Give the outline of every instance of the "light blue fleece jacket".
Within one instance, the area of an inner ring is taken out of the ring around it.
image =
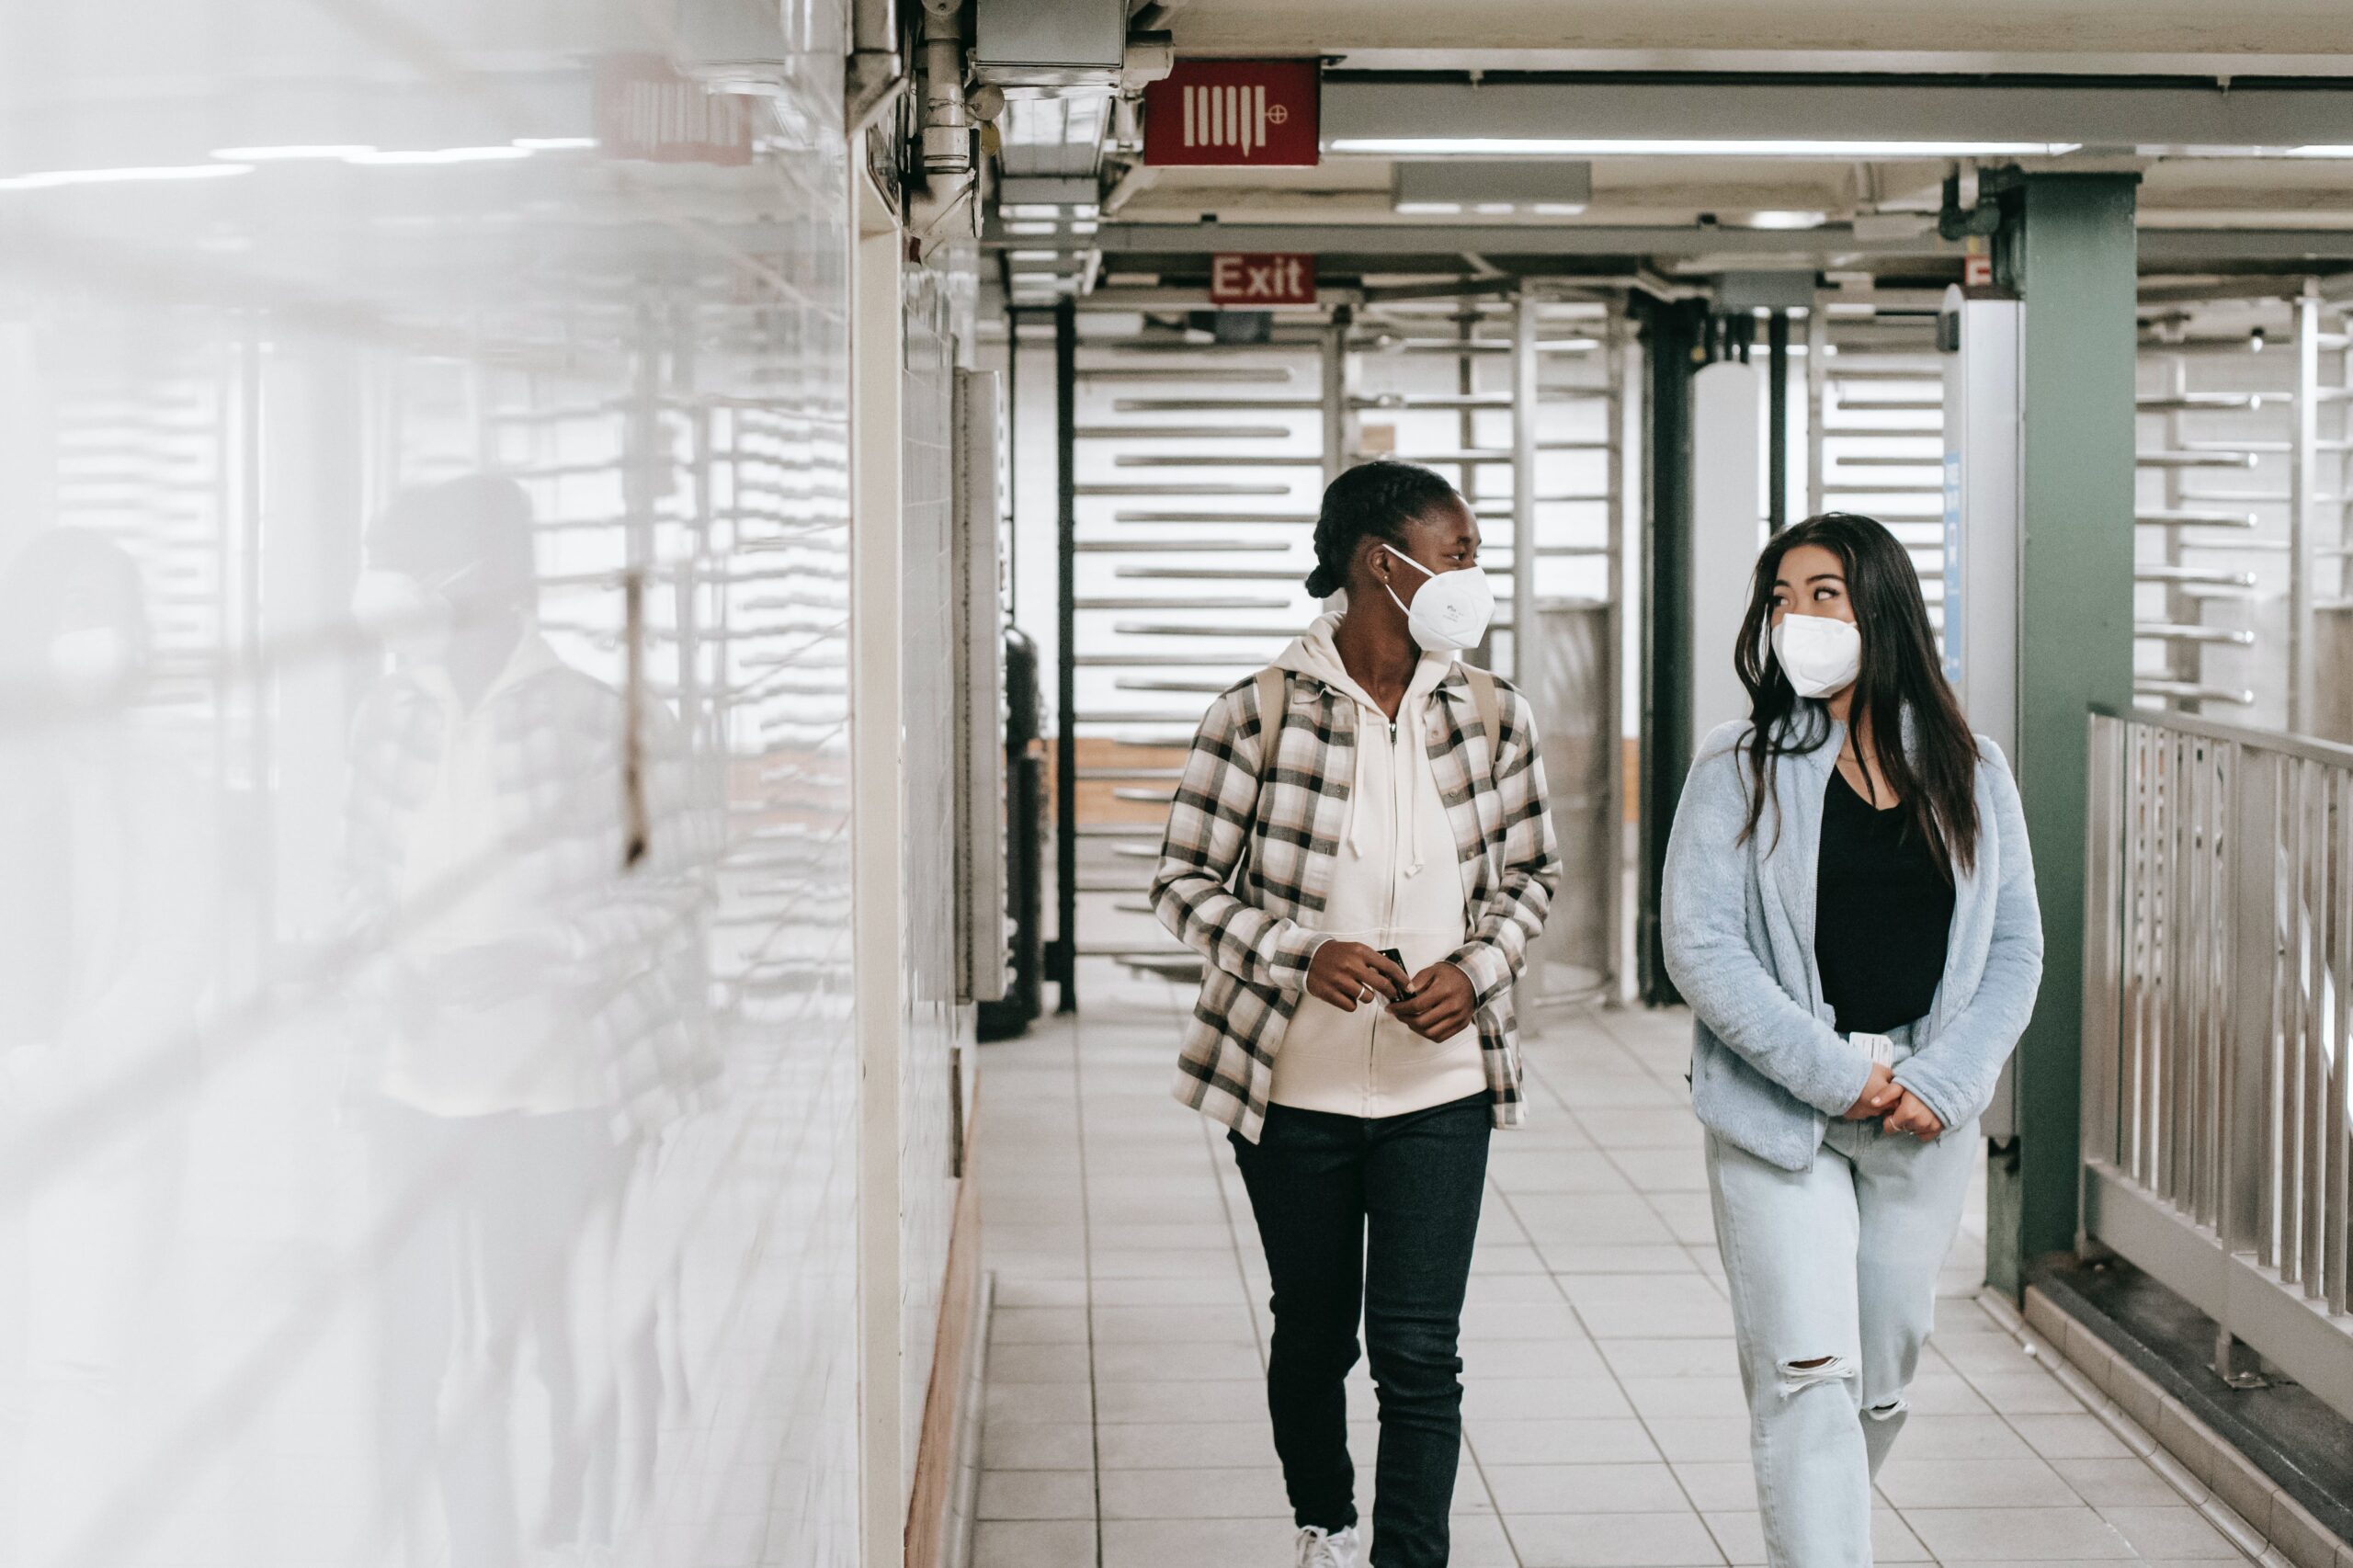
[[[1750,790],[1743,720],[1718,727],[1704,740],[1684,789],[1667,848],[1661,912],[1665,968],[1694,1012],[1693,1105],[1702,1123],[1738,1146],[1790,1171],[1809,1169],[1830,1120],[1854,1104],[1870,1078],[1869,1052],[1836,1034],[1814,956],[1818,861],[1825,790],[1844,741],[1844,727],[1824,717],[1829,734],[1820,746],[1773,760],[1775,795],[1748,841],[1739,842]],[[1893,1074],[1949,1128],[1961,1128],[1981,1114],[2031,1013],[2042,970],[2043,941],[2026,827],[2016,783],[2000,752],[1982,735],[1974,790],[1981,828],[1973,868],[1959,876],[1943,974],[1913,1053]]]

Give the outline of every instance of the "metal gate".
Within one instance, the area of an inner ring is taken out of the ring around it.
[[[1943,364],[1938,350],[1936,308],[1849,305],[1821,294],[1808,318],[1807,356],[1809,512],[1848,509],[1881,519],[1908,550],[1919,576],[1932,623],[1942,636],[1944,587],[1943,483]]]
[[[2301,297],[2201,298],[2147,307],[2140,350],[2136,692],[2189,713],[2229,706],[2236,722],[2353,738],[2353,693],[2337,674],[2343,657],[2347,365],[2343,310],[2308,289]]]
[[[1512,644],[1518,625],[1548,626],[1552,600],[1585,612],[1577,685],[1528,681],[1546,733],[1588,737],[1570,777],[1552,780],[1562,841],[1604,862],[1576,861],[1527,984],[1538,1003],[1588,998],[1614,988],[1622,904],[1618,848],[1621,775],[1617,652],[1622,589],[1624,312],[1614,301],[1497,292],[1346,300],[1314,314],[1279,315],[1257,342],[1218,342],[1180,315],[1164,320],[1103,295],[1059,313],[1063,509],[1058,824],[1063,996],[1074,997],[1073,959],[1109,958],[1140,971],[1189,978],[1199,963],[1152,919],[1144,896],[1186,746],[1207,699],[1265,665],[1318,610],[1304,590],[1320,490],[1346,466],[1384,453],[1437,467],[1455,481],[1482,519],[1484,560],[1502,602],[1489,645],[1469,655],[1511,675],[1524,667]]]
[[[2090,718],[2082,1112],[2085,1229],[2216,1320],[2218,1371],[2234,1373],[2234,1340],[2254,1348],[2339,1412],[2353,1415],[2353,1157],[2345,1051],[2353,1017],[2353,749],[2142,710]]]

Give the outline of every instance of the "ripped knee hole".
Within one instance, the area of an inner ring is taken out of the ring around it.
[[[1779,1363],[1779,1381],[1782,1393],[1792,1394],[1809,1387],[1843,1381],[1853,1378],[1856,1374],[1855,1363],[1850,1358],[1836,1355],[1785,1360]]]

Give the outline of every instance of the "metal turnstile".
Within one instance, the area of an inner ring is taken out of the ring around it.
[[[1881,519],[1911,553],[1933,624],[1942,637],[1944,585],[1944,368],[1937,348],[1937,308],[1850,303],[1821,293],[1807,319],[1808,512],[1855,511]]]
[[[2241,721],[2311,733],[2349,701],[2337,671],[2347,648],[2335,642],[2344,625],[2347,358],[2343,311],[2309,286],[2290,296],[2215,297],[2145,306],[2140,357],[2136,581],[2136,693],[2188,713],[2220,705],[2239,710]]]
[[[1609,770],[1603,785],[1553,792],[1563,838],[1607,862],[1575,867],[1555,920],[1585,933],[1529,983],[1539,1003],[1608,994],[1617,983],[1616,943],[1597,937],[1623,925],[1616,824],[1622,788],[1618,690],[1624,457],[1620,437],[1628,335],[1615,301],[1528,293],[1340,302],[1313,316],[1283,314],[1262,343],[1222,343],[1107,302],[1071,313],[1069,508],[1067,669],[1072,790],[1059,823],[1073,875],[1064,904],[1070,952],[1180,978],[1199,966],[1152,918],[1144,895],[1186,745],[1207,699],[1267,664],[1318,611],[1302,586],[1313,562],[1312,531],[1323,484],[1352,463],[1384,453],[1438,467],[1459,485],[1483,522],[1483,557],[1502,601],[1489,646],[1470,655],[1510,676],[1522,669],[1512,638],[1519,623],[1545,627],[1540,599],[1579,600],[1591,606],[1577,700],[1606,709],[1544,719],[1544,728],[1611,738],[1588,749]],[[1542,683],[1529,683],[1543,714]]]

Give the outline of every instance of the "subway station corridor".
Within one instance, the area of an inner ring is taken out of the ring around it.
[[[995,1302],[986,1370],[975,1568],[1154,1568],[1284,1561],[1292,1531],[1267,1425],[1263,1389],[1267,1282],[1245,1195],[1221,1136],[1166,1093],[1185,988],[1105,969],[1081,1017],[1043,1020],[1029,1039],[988,1048],[978,1148]],[[1451,1523],[1459,1568],[1673,1568],[1762,1563],[1744,1412],[1707,1199],[1700,1138],[1681,1079],[1689,1047],[1687,1014],[1594,1008],[1558,1017],[1529,1046],[1529,1123],[1495,1138],[1464,1327],[1466,1439]],[[1874,1551],[1881,1562],[2079,1564],[2111,1562],[2244,1563],[2263,1550],[2238,1517],[2003,1307],[1981,1297],[1984,1233],[1973,1212],[1944,1271],[1938,1328],[1913,1392],[1914,1415],[1879,1483]],[[1373,1387],[1361,1364],[1350,1381],[1351,1447],[1367,1518],[1375,1437]]]
[[[2353,1568],[2353,0],[77,0],[0,5],[0,1568],[2092,1568],[2114,1562]],[[1376,1347],[1350,1346],[1368,1194]]]

